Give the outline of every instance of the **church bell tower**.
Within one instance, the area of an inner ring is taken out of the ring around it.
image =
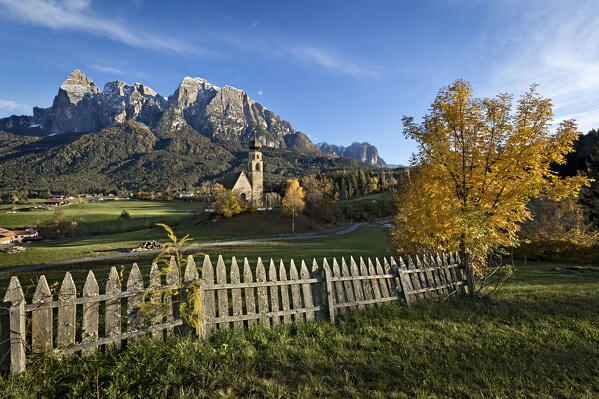
[[[249,179],[252,186],[252,193],[251,200],[255,205],[259,207],[263,206],[263,162],[262,145],[255,137],[249,141],[249,160],[248,164],[249,170]]]

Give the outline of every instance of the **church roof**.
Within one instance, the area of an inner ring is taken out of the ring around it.
[[[244,175],[245,177],[245,174],[242,170],[241,172],[237,172],[232,174],[227,175],[222,181],[221,183],[225,188],[229,190],[233,189],[233,188],[241,176]]]

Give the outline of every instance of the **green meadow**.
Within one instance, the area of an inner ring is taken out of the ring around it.
[[[62,212],[67,220],[85,224],[86,228],[92,233],[109,233],[117,231],[125,231],[149,227],[158,221],[166,223],[175,223],[187,217],[200,213],[204,208],[204,203],[184,201],[173,201],[163,202],[159,201],[113,200],[95,203],[85,202],[79,203],[76,197],[70,205],[62,206],[54,210],[39,210],[23,211],[21,210],[44,204],[42,200],[33,200],[29,203],[17,205],[15,213],[13,213],[13,204],[0,204],[0,227],[11,229],[16,229],[42,225],[50,223],[56,218],[56,211]],[[119,217],[124,209],[129,213],[130,218],[126,219]]]
[[[189,234],[195,244],[219,241],[275,237],[290,233],[291,222],[289,217],[282,216],[279,210],[267,213],[244,214],[230,219],[212,219],[203,212],[204,207],[202,203],[177,201],[166,202],[148,201],[109,201],[102,203],[69,205],[61,208],[68,220],[75,220],[82,217],[97,226],[103,225],[104,234],[89,234],[81,236],[27,243],[23,245],[28,250],[20,253],[0,255],[0,269],[13,267],[51,263],[128,251],[146,241],[151,240],[165,241],[167,237],[163,229],[154,225],[159,222],[171,225],[179,237]],[[0,225],[12,227],[34,224],[23,222],[37,212],[0,213]],[[330,229],[341,228],[347,224],[320,225],[300,216],[296,224],[296,232],[307,233]],[[126,209],[131,215],[130,219],[119,218],[122,209]],[[40,212],[49,218],[53,217],[53,212]],[[16,218],[11,221],[5,221],[3,217]]]
[[[493,297],[481,299],[465,298],[443,301],[421,302],[409,309],[400,304],[368,309],[340,316],[334,327],[324,319],[302,324],[259,328],[244,332],[221,330],[203,342],[186,333],[170,338],[165,342],[146,340],[130,345],[120,353],[99,353],[84,360],[76,356],[61,361],[50,358],[29,365],[26,374],[20,378],[0,377],[0,396],[16,398],[59,397],[100,398],[351,398],[598,398],[599,391],[599,271],[591,268],[541,263],[518,264],[515,276],[503,290]]]

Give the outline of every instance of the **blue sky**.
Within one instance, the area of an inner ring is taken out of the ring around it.
[[[244,90],[252,97],[310,136],[312,140],[347,145],[354,141],[367,141],[377,146],[382,157],[388,162],[406,164],[415,145],[402,137],[401,115],[423,117],[439,89],[459,77],[471,81],[478,96],[491,96],[499,92],[522,93],[532,83],[538,83],[540,92],[554,101],[555,120],[575,118],[583,131],[599,127],[599,1],[479,1],[473,0],[421,1],[252,1],[182,1],[0,0],[0,117],[16,114],[31,114],[32,106],[49,106],[60,84],[75,67],[82,70],[101,87],[108,81],[142,82],[165,96],[172,94],[184,76],[201,77],[219,86],[230,85]]]

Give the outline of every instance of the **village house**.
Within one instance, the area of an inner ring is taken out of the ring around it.
[[[53,206],[57,207],[70,204],[70,202],[68,199],[64,198],[52,198],[44,201],[44,204],[47,206]]]
[[[30,241],[35,240],[40,238],[38,230],[33,228],[28,228],[24,230],[11,230],[0,228],[0,245],[12,244],[21,243],[25,241]]]

